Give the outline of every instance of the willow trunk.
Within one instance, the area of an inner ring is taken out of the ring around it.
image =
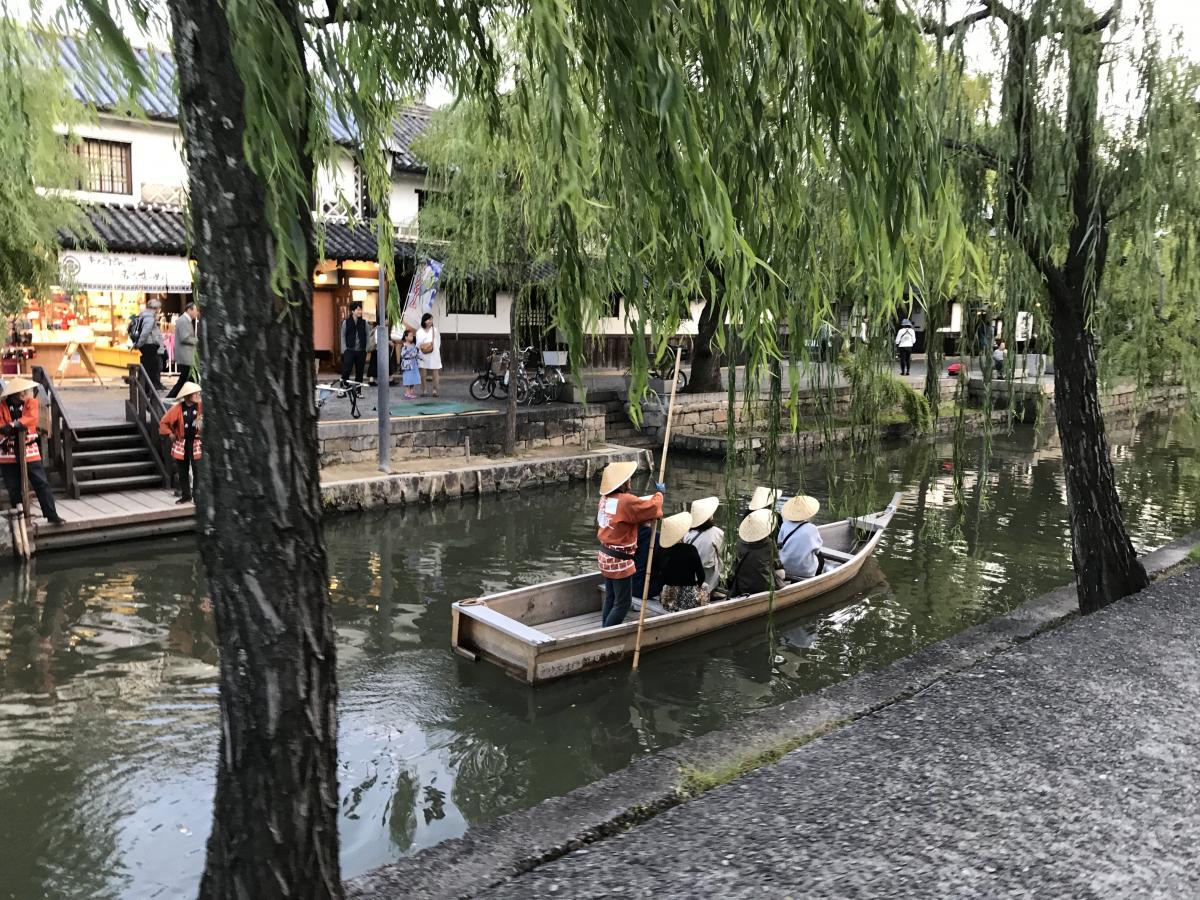
[[[1094,342],[1085,320],[1085,304],[1081,291],[1061,284],[1051,291],[1051,315],[1054,343],[1054,408],[1062,450],[1077,591],[1081,612],[1089,613],[1148,586],[1148,577],[1135,552],[1124,523],[1099,399]]]
[[[200,548],[213,601],[220,654],[220,734],[214,812],[200,894],[201,898],[325,898],[341,896],[337,826],[335,635],[327,602],[328,570],[321,525],[315,420],[311,284],[304,278],[279,297],[269,278],[276,255],[266,214],[267,190],[245,160],[245,89],[234,64],[229,23],[218,0],[170,0],[184,140],[189,165],[190,209],[199,301],[207,327],[200,332],[204,372],[204,452],[199,495]],[[281,3],[276,12],[288,26],[298,59],[304,59],[297,7]],[[295,112],[296,132],[287,135],[312,180],[302,109]],[[296,208],[296,222],[308,244],[311,269],[312,221],[309,208]]]

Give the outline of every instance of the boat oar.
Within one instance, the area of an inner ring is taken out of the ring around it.
[[[632,672],[637,670],[640,657],[640,649],[651,581],[651,574],[659,520],[653,521],[644,579],[643,595],[641,601],[632,666]],[[667,413],[663,446],[658,479],[659,484],[664,481],[674,408],[679,376],[681,353],[681,346],[676,353],[670,400]]]

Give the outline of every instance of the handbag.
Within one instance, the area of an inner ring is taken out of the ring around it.
[[[419,350],[423,353],[428,354],[433,352],[434,348],[434,340],[432,339],[419,346]],[[435,335],[435,331],[431,328],[431,335]]]

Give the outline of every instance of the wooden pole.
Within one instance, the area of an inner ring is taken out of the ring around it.
[[[637,672],[640,656],[640,649],[651,581],[651,574],[659,520],[656,519],[652,525],[644,580],[643,593],[639,614],[632,667],[632,671]],[[674,372],[665,428],[664,441],[659,471],[658,482],[664,481],[679,374],[682,347],[676,349]]]
[[[26,455],[26,440],[27,430],[22,424],[18,423],[15,433],[16,449],[19,471],[20,490],[23,514],[26,521],[32,521],[30,494],[30,488]],[[48,515],[44,510],[42,515]]]

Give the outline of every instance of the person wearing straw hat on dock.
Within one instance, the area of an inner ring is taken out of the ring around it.
[[[652,595],[659,596],[661,604],[667,611],[689,610],[708,603],[709,593],[705,585],[705,570],[699,553],[693,545],[683,542],[691,527],[692,515],[689,511],[664,518],[660,524],[659,541],[655,556],[651,588]]]
[[[729,583],[728,592],[730,597],[748,595],[766,591],[776,586],[775,569],[775,551],[773,538],[777,517],[772,508],[762,508],[750,512],[739,525],[738,535],[737,558]]]
[[[779,531],[779,563],[789,581],[811,578],[821,573],[822,563],[819,553],[823,543],[819,530],[809,521],[820,509],[819,501],[810,496],[799,495],[791,498],[782,506],[781,513],[784,522]]]
[[[171,456],[177,461],[182,495],[176,503],[181,504],[193,501],[193,489],[196,463],[201,457],[202,406],[200,400],[201,386],[188,382],[179,390],[179,402],[169,409],[160,421],[159,430],[161,435],[172,438]]]
[[[632,603],[632,578],[634,574],[638,527],[641,523],[653,521],[661,516],[666,488],[662,483],[656,484],[657,492],[649,498],[638,497],[629,491],[630,480],[637,469],[637,461],[610,463],[602,473],[597,519],[600,548],[597,558],[600,572],[605,580],[605,596],[602,609],[602,625],[606,627],[622,624]]]
[[[690,508],[690,529],[682,540],[696,548],[705,571],[705,587],[710,595],[721,582],[721,567],[720,560],[724,545],[724,531],[716,526],[714,517],[719,505],[719,497],[711,496],[694,501]]]
[[[6,486],[12,507],[17,508],[23,501],[23,495],[17,438],[20,428],[24,427],[26,473],[32,489],[37,497],[42,513],[50,524],[60,525],[65,521],[59,517],[51,488],[42,463],[38,438],[39,407],[36,395],[37,383],[28,379],[17,377],[8,380],[0,394],[0,471]]]

